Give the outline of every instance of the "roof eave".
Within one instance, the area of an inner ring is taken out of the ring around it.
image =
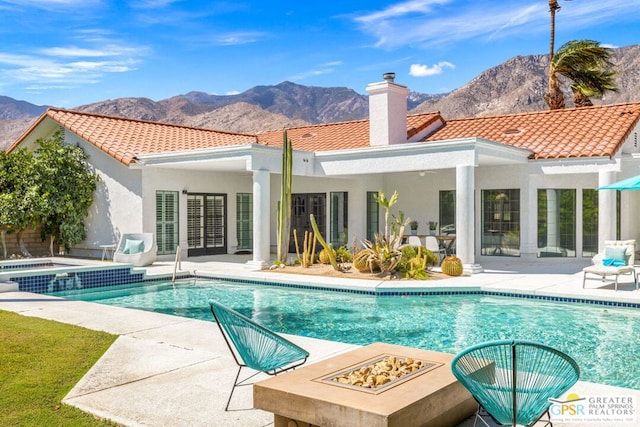
[[[256,151],[281,151],[280,147],[271,147],[253,143],[246,143],[237,145],[221,147],[214,147],[203,149],[163,152],[139,154],[136,157],[136,161],[142,165],[146,165],[168,163],[174,163],[182,161],[191,161],[205,158],[210,159],[218,157],[224,158],[233,155],[238,156],[255,154]]]
[[[31,132],[35,129],[48,117],[50,117],[49,113],[50,109],[49,109],[39,116],[37,120],[30,125],[5,151],[8,153],[10,153],[18,147],[27,137]],[[57,121],[52,118],[52,120]]]
[[[371,147],[355,149],[325,151],[315,152],[315,157],[339,157],[360,156],[364,153],[372,153],[377,157],[382,156],[391,151],[395,152],[402,151],[410,152],[419,151],[424,153],[446,151],[452,148],[460,149],[469,148],[474,148],[480,145],[493,150],[501,151],[512,155],[521,156],[526,159],[533,153],[531,150],[515,147],[505,144],[480,138],[470,137],[472,138],[463,138],[433,142],[410,142],[385,146]]]

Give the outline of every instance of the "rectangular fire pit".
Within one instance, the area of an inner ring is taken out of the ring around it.
[[[338,372],[316,380],[324,382],[335,386],[344,387],[363,392],[374,394],[379,394],[416,376],[442,365],[442,363],[432,362],[401,356],[388,354],[384,354]]]
[[[450,362],[454,355],[380,343],[375,343],[298,369],[254,384],[254,407],[274,413],[275,427],[294,425],[301,427],[316,426],[328,427],[349,426],[385,427],[392,426],[402,427],[411,426],[454,426],[475,412],[477,406],[469,393],[455,378],[451,372]],[[390,362],[389,357],[395,358],[395,363],[419,361],[421,366],[411,372],[386,383],[379,390],[352,384],[340,384],[336,379],[369,368],[373,365]]]

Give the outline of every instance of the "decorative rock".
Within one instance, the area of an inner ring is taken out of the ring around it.
[[[388,356],[378,362],[362,367],[350,372],[344,373],[332,379],[336,382],[366,388],[374,388],[384,385],[422,368],[426,365],[421,360],[417,360],[410,358],[399,358],[395,356]]]

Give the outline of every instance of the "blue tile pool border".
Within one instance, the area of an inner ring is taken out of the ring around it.
[[[382,291],[372,290],[365,290],[338,288],[318,285],[289,283],[283,282],[272,282],[260,280],[233,278],[228,277],[200,276],[195,275],[195,278],[224,281],[233,283],[303,289],[357,294],[383,297],[406,296],[436,296],[459,295],[480,295],[506,297],[568,303],[575,303],[615,307],[640,309],[640,303],[620,302],[581,298],[562,297],[554,296],[478,290],[447,290],[393,291],[386,290]]]
[[[389,290],[341,288],[328,286],[309,284],[300,284],[289,282],[280,282],[254,279],[209,275],[187,274],[179,274],[175,279],[180,280],[190,279],[217,280],[232,283],[262,286],[267,286],[333,292],[347,293],[380,297],[413,296],[480,295],[526,299],[567,303],[573,303],[626,308],[640,309],[640,303],[601,300],[589,298],[564,297],[547,295],[479,290],[407,290],[397,291]],[[144,272],[135,271],[129,267],[123,267],[114,269],[96,270],[75,273],[80,277],[84,290],[93,289],[103,289],[137,283],[167,282],[171,279],[166,276],[146,277]],[[57,292],[48,291],[47,286],[56,275],[41,274],[43,275],[11,279],[19,283],[19,291],[50,294],[56,294]]]

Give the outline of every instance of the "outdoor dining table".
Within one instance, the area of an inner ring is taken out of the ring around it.
[[[439,235],[435,236],[439,243],[440,247],[444,248],[447,256],[454,255],[455,253],[455,249],[453,248],[454,242],[455,244],[456,236],[454,235]]]

